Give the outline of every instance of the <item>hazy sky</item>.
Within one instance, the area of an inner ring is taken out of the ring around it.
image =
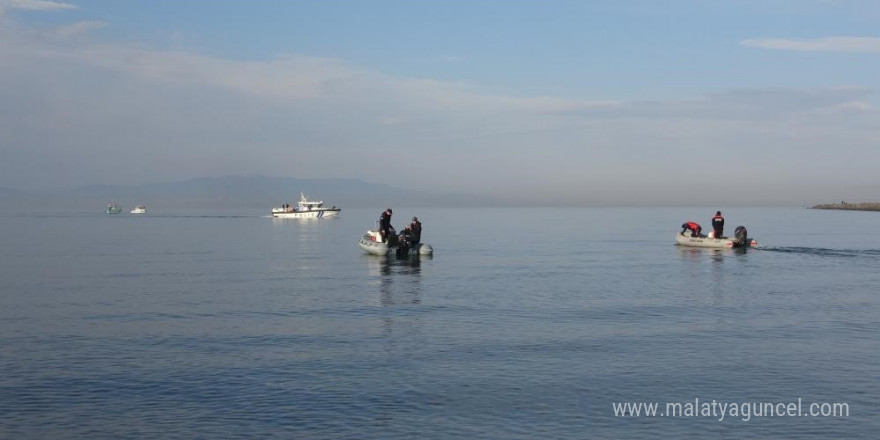
[[[276,1],[204,0],[96,1],[0,0],[0,186],[28,189],[63,189],[90,184],[142,184],[239,173],[304,178],[351,178],[439,192],[502,194],[532,202],[606,203],[614,199],[638,204],[688,199],[739,204],[751,202],[793,204],[880,197],[880,2],[871,0],[489,1]]]

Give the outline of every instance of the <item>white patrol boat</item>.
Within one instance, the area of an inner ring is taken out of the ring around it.
[[[684,233],[678,233],[676,236],[676,244],[683,246],[724,249],[725,248],[737,248],[754,247],[758,246],[758,242],[754,239],[748,236],[746,228],[742,226],[738,226],[735,230],[735,237],[722,237],[718,238],[714,237],[714,231],[705,236],[691,236],[690,232]]]
[[[143,205],[139,205],[130,211],[131,214],[145,214],[147,211],[145,206]]]
[[[295,207],[288,205],[284,205],[280,207],[276,207],[272,209],[272,216],[276,218],[294,218],[298,219],[307,218],[321,218],[338,216],[341,209],[334,206],[328,208],[323,206],[323,201],[311,201],[301,192],[301,198]]]
[[[392,228],[389,233],[387,242],[383,242],[378,231],[374,230],[367,230],[365,234],[360,238],[358,243],[359,247],[367,253],[374,255],[387,255],[393,252],[408,255],[433,255],[433,249],[431,245],[426,243],[420,243],[410,246],[400,246],[399,240],[395,230]]]

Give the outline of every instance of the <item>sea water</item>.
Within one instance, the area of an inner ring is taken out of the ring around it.
[[[400,229],[415,214],[424,224],[423,240],[435,248],[435,256],[401,260],[365,255],[357,246],[357,238],[374,225],[381,210],[344,209],[338,219],[276,220],[259,211],[165,212],[153,205],[147,215],[87,213],[3,213],[0,222],[0,439],[559,439],[610,438],[867,438],[880,431],[880,269],[880,213],[778,208],[725,208],[727,234],[744,224],[762,247],[743,251],[675,247],[674,236],[686,220],[708,224],[716,208],[463,209],[396,209],[392,223]],[[720,415],[720,404],[800,403],[801,415]],[[615,404],[670,403],[698,409],[692,415],[615,413]],[[847,416],[804,415],[810,404],[846,403]],[[714,414],[701,414],[700,407],[715,400]]]

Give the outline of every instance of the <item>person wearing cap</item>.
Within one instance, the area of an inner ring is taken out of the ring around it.
[[[387,241],[389,231],[393,228],[391,224],[391,219],[393,212],[391,208],[387,208],[381,215],[379,221],[379,232],[383,243]]]
[[[410,238],[411,244],[416,244],[420,243],[420,238],[422,230],[422,226],[420,222],[417,217],[412,217],[412,221],[409,226],[410,230]]]
[[[724,218],[721,213],[721,211],[717,211],[715,215],[712,219],[712,224],[714,231],[714,238],[718,239],[722,238],[724,223]]]

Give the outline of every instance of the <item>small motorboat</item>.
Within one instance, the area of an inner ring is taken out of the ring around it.
[[[122,210],[118,205],[112,202],[109,202],[105,210],[105,213],[110,214],[119,214],[123,211]]]
[[[683,246],[724,249],[725,248],[739,248],[754,247],[758,246],[758,242],[754,239],[748,236],[748,232],[744,226],[738,226],[735,230],[735,237],[722,237],[718,238],[714,237],[714,231],[705,236],[696,236],[684,233],[676,234],[676,244]]]
[[[131,214],[145,214],[147,211],[145,206],[143,205],[139,205],[130,211]]]
[[[298,219],[309,218],[316,218],[333,217],[338,216],[341,209],[334,206],[328,208],[323,206],[323,201],[311,201],[301,192],[301,198],[295,207],[287,204],[273,208],[271,213],[274,218],[294,218]]]
[[[365,234],[359,239],[358,245],[367,253],[374,255],[387,255],[393,252],[400,256],[421,255],[433,255],[433,249],[431,245],[426,243],[420,243],[409,246],[400,244],[396,231],[392,228],[389,232],[387,243],[382,241],[379,231],[375,230],[367,230]]]

